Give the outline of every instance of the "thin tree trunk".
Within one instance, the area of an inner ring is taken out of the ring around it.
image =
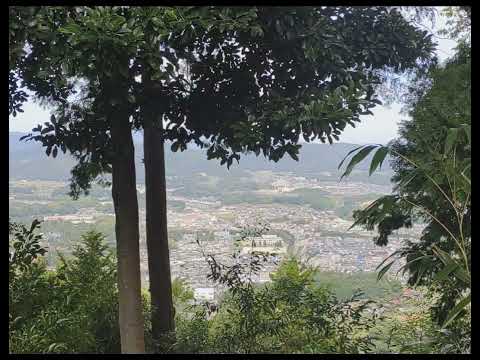
[[[112,195],[114,204],[116,220],[115,228],[117,247],[119,306],[119,323],[121,339],[121,353],[145,353],[144,334],[144,323],[142,311],[139,242],[139,223],[134,154],[134,148],[128,114],[118,112],[112,116],[111,127],[111,138],[114,151],[112,166]]]
[[[162,123],[156,124],[148,114],[144,119],[144,152],[146,199],[146,239],[148,254],[149,277],[152,311],[152,337],[157,343],[161,340],[163,335],[174,331],[174,310],[173,305],[168,241],[167,220],[166,187],[165,175],[164,142],[162,136]]]

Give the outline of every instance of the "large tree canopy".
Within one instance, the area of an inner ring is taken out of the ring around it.
[[[38,19],[41,29],[59,27],[59,31],[48,31],[49,43],[33,38],[29,43],[31,50],[25,57],[19,69],[24,85],[57,104],[55,123],[37,127],[34,140],[41,140],[49,153],[56,155],[58,145],[63,151],[70,150],[80,161],[73,174],[77,191],[88,188],[88,183],[100,173],[109,171],[109,125],[101,115],[104,108],[100,83],[116,72],[129,90],[127,96],[112,101],[124,104],[126,111],[133,115],[133,127],[142,128],[142,112],[138,110],[147,103],[153,103],[159,119],[166,123],[165,137],[173,141],[172,150],[183,150],[191,140],[208,149],[207,157],[219,159],[228,166],[244,152],[253,151],[277,162],[286,152],[296,160],[301,136],[307,141],[315,139],[332,142],[348,124],[352,125],[379,102],[374,93],[382,71],[401,71],[420,66],[428,66],[431,60],[433,46],[429,35],[408,23],[397,10],[384,7],[281,7],[235,8],[202,7],[160,8],[113,7],[109,8],[53,8]],[[82,80],[83,91],[76,101],[67,101],[63,93],[74,78]],[[154,83],[147,87],[139,79],[147,67]],[[118,66],[120,57],[128,59],[129,65]]]

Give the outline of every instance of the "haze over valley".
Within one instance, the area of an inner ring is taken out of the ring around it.
[[[215,287],[206,278],[208,266],[201,252],[215,254],[226,262],[238,244],[243,252],[262,250],[277,254],[277,260],[293,254],[326,271],[346,273],[374,272],[378,264],[387,256],[399,247],[402,240],[413,237],[421,229],[418,225],[408,231],[400,232],[387,247],[374,246],[372,239],[375,233],[356,228],[348,230],[352,223],[352,211],[391,191],[389,179],[392,174],[386,159],[382,170],[368,177],[368,166],[371,159],[367,157],[348,178],[339,181],[341,173],[337,168],[343,157],[357,145],[337,143],[332,145],[318,144],[303,144],[298,162],[288,158],[276,163],[251,155],[244,156],[228,170],[215,162],[207,159],[204,150],[191,148],[181,153],[166,152],[168,226],[171,255],[172,277],[185,279],[194,289],[207,289]],[[10,171],[10,217],[15,221],[29,222],[35,217],[43,220],[42,228],[49,250],[49,261],[54,262],[56,250],[69,253],[83,232],[94,228],[106,235],[110,246],[115,247],[113,206],[110,187],[93,186],[89,195],[74,201],[68,198],[70,170],[76,160],[60,155],[55,159],[45,156],[39,144],[19,142],[21,133],[10,133],[9,167]],[[143,282],[148,282],[148,272],[145,239],[145,193],[141,136],[135,136],[137,176],[137,192],[140,208],[141,268]],[[259,222],[268,224],[268,232],[257,237],[254,246],[247,242],[239,242],[241,230],[258,226]],[[257,282],[266,282],[276,265],[272,261],[258,276]],[[221,293],[220,289],[215,289],[214,294]]]

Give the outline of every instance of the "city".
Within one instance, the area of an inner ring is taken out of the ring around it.
[[[373,242],[374,233],[357,227],[349,230],[353,222],[351,218],[338,216],[336,209],[319,209],[311,206],[292,203],[247,203],[223,204],[220,194],[211,193],[207,196],[194,196],[176,195],[182,187],[168,189],[168,204],[179,202],[185,204],[179,209],[169,207],[167,216],[170,236],[170,257],[172,278],[183,279],[195,290],[199,297],[213,300],[223,291],[206,278],[209,270],[205,255],[212,255],[219,261],[228,264],[235,249],[240,246],[239,250],[243,257],[254,251],[275,255],[251,281],[262,283],[267,281],[281,259],[293,255],[322,270],[348,273],[361,272],[374,272],[379,264],[389,255],[399,248],[404,240],[414,240],[422,232],[422,225],[416,224],[410,230],[403,230],[392,236],[388,246],[378,247]],[[356,206],[363,207],[369,204],[364,195],[374,194],[372,201],[376,196],[389,193],[389,185],[378,185],[361,182],[338,182],[324,174],[322,179],[298,176],[292,173],[269,173],[270,186],[263,184],[258,189],[244,192],[250,194],[288,197],[296,191],[319,190],[323,198],[336,199],[357,198]],[[97,198],[91,207],[78,208],[76,212],[41,216],[45,224],[97,225],[101,219],[110,219],[110,233],[113,237],[113,204],[108,198],[108,187],[103,195]],[[65,188],[65,183],[57,182],[20,180],[11,182],[10,202],[13,209],[19,203],[28,205],[39,204],[47,207],[52,203],[51,192]],[[148,265],[145,238],[145,208],[140,206],[140,249],[142,282],[148,285]],[[58,250],[65,251],[65,232],[49,231],[45,237],[51,252]],[[267,232],[249,241],[238,242],[243,229],[254,227],[259,223],[265,223],[269,228]],[[35,187],[35,198],[25,194],[30,187]],[[392,274],[401,268],[402,262],[396,262],[392,268]],[[139,184],[137,188],[139,196],[144,195],[144,185]],[[404,281],[400,273],[397,278]],[[266,177],[264,173],[256,176]]]

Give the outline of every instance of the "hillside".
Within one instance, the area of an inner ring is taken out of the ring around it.
[[[208,160],[204,151],[193,146],[181,153],[174,153],[166,150],[166,168],[167,176],[188,176],[194,173],[203,172],[209,175],[220,176],[234,176],[246,170],[254,171],[265,170],[285,172],[292,172],[304,176],[324,172],[330,172],[334,176],[339,175],[337,168],[343,157],[357,145],[344,143],[328,144],[305,144],[301,148],[298,162],[287,156],[277,163],[269,161],[262,156],[257,157],[253,154],[243,155],[238,166],[235,162],[229,170],[214,160]],[[75,165],[75,160],[69,156],[60,153],[55,159],[46,156],[43,149],[39,143],[19,141],[23,133],[11,132],[9,136],[9,178],[14,179],[47,180],[68,180],[70,176],[70,169]],[[143,156],[143,147],[141,133],[135,133],[134,138],[136,153],[137,179],[141,184],[144,180],[143,165],[141,160]],[[370,156],[358,166],[358,170],[367,170],[370,162]],[[390,169],[386,160],[384,168],[388,173]]]

